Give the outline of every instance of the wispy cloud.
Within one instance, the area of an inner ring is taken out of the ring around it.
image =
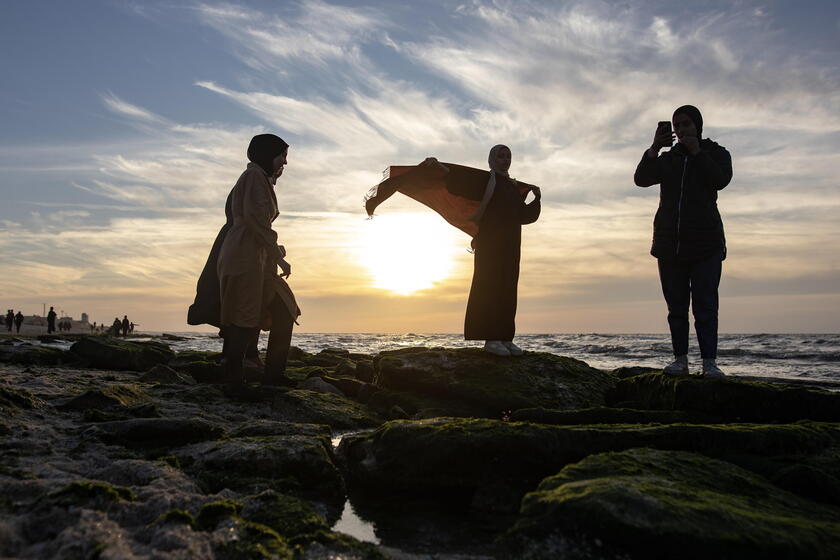
[[[833,147],[840,136],[840,69],[824,53],[798,48],[785,37],[784,23],[770,8],[739,2],[734,7],[570,1],[557,3],[496,1],[436,6],[434,17],[418,7],[336,5],[324,2],[281,3],[262,12],[246,4],[199,3],[192,11],[203,32],[210,30],[239,62],[235,72],[189,77],[197,93],[223,100],[251,115],[235,124],[167,118],[133,102],[130,91],[101,95],[103,105],[118,121],[137,127],[145,141],[81,150],[73,160],[96,170],[72,181],[80,189],[103,200],[56,208],[61,214],[41,208],[22,221],[19,235],[0,234],[0,249],[15,256],[0,283],[2,293],[19,294],[46,282],[81,300],[117,284],[124,293],[150,294],[177,310],[189,303],[197,275],[222,218],[222,202],[244,166],[246,144],[255,133],[274,131],[292,143],[287,170],[277,187],[283,214],[276,226],[295,266],[294,282],[312,330],[328,330],[335,319],[324,309],[361,309],[358,321],[398,329],[381,318],[388,306],[417,314],[426,330],[458,330],[472,264],[461,236],[448,237],[439,250],[453,253],[449,278],[423,293],[424,307],[375,290],[363,263],[367,245],[360,197],[387,164],[416,162],[429,155],[482,168],[490,145],[504,141],[514,149],[513,175],[544,187],[544,216],[524,233],[520,325],[529,330],[629,329],[633,322],[616,316],[638,314],[660,300],[654,262],[648,254],[657,191],[632,186],[632,172],[656,125],[682,103],[696,103],[704,113],[706,133],[732,150],[736,180],[719,196],[731,253],[725,265],[733,299],[747,297],[751,285],[767,297],[789,298],[829,286],[840,269],[834,254],[840,157]],[[394,197],[382,213],[420,210],[413,201]],[[15,147],[2,147],[0,154],[12,158]]]

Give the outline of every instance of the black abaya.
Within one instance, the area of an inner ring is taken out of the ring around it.
[[[497,173],[495,190],[483,214],[475,241],[474,273],[465,318],[465,340],[476,340],[511,341],[515,334],[515,320],[520,257],[521,226],[538,220],[541,208],[539,199],[525,204],[523,195],[511,180]]]

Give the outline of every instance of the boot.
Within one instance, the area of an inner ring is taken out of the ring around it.
[[[716,359],[703,359],[702,372],[704,377],[717,378],[722,378],[727,375],[718,367],[716,363]]]

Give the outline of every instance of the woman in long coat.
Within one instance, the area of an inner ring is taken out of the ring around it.
[[[474,273],[466,312],[464,333],[467,340],[485,340],[485,350],[496,355],[522,355],[522,349],[512,342],[515,334],[515,323],[520,259],[521,226],[535,222],[539,217],[541,209],[541,193],[539,187],[530,187],[530,191],[534,193],[534,199],[526,205],[525,196],[515,180],[508,173],[512,159],[511,150],[505,145],[497,145],[492,148],[488,157],[490,176],[475,218],[479,225],[478,232],[473,241],[474,252]]]
[[[220,305],[219,322],[225,339],[224,352],[224,367],[226,380],[233,383],[243,382],[243,361],[248,346],[252,344],[261,329],[270,331],[265,367],[265,383],[286,384],[291,382],[284,374],[293,325],[299,313],[293,294],[283,279],[291,274],[291,268],[285,260],[286,250],[277,243],[277,235],[270,226],[279,214],[274,186],[287,161],[288,144],[273,134],[263,134],[253,137],[248,149],[249,163],[229,195],[232,222],[219,249],[216,269],[218,277]],[[282,277],[277,274],[278,265],[283,270]]]

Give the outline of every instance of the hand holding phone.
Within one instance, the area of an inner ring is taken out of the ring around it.
[[[672,130],[670,121],[659,121],[654,137],[653,143],[651,147],[656,151],[662,148],[672,146],[674,138],[674,134]]]

